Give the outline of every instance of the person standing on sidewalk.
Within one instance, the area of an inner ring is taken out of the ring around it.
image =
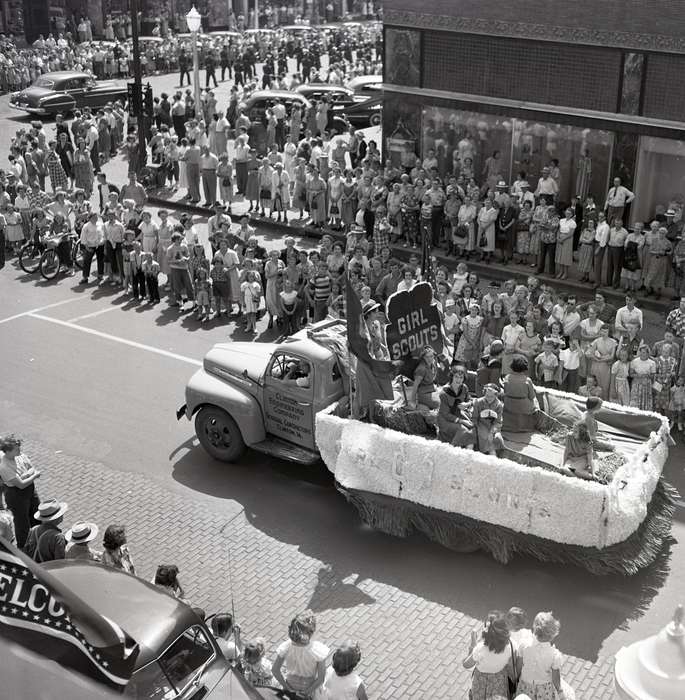
[[[540,246],[539,261],[537,271],[538,275],[544,274],[547,256],[549,257],[550,267],[549,274],[555,277],[555,265],[557,238],[559,227],[559,218],[556,212],[555,206],[549,205],[547,211],[547,218],[540,228]]]
[[[180,51],[178,58],[178,63],[180,75],[180,87],[183,87],[184,81],[184,77],[188,76],[187,77],[188,81],[188,86],[191,86],[191,81],[189,69],[190,65],[190,60],[183,47]]]
[[[594,270],[594,282],[596,288],[600,287],[602,282],[602,269],[605,255],[609,239],[610,229],[609,224],[607,223],[605,214],[601,211],[598,215],[598,221],[595,232],[595,245],[593,266]]]
[[[611,225],[615,217],[622,219],[625,207],[633,201],[635,197],[634,193],[629,190],[621,184],[621,179],[617,176],[613,181],[613,185],[608,191],[604,209],[606,213],[606,217]]]
[[[101,222],[97,213],[93,212],[81,229],[80,242],[84,250],[83,257],[82,278],[78,284],[87,284],[93,256],[96,256],[97,264],[97,272],[98,282],[101,282],[104,272],[104,248],[105,238]]]
[[[620,285],[620,277],[623,264],[624,251],[625,243],[628,233],[623,227],[623,223],[620,217],[615,216],[612,221],[607,244],[608,252],[608,259],[606,285],[618,289]]]
[[[212,206],[216,199],[216,193],[217,177],[216,172],[219,161],[216,155],[210,151],[208,147],[204,146],[201,151],[200,166],[205,201],[204,205],[207,209]]]
[[[12,434],[0,437],[0,449],[3,453],[0,459],[0,480],[7,508],[13,513],[16,540],[18,548],[23,548],[30,529],[34,523],[32,515],[38,508],[40,502],[34,483],[36,479],[40,477],[40,472],[33,467],[28,457],[21,452],[21,440]]]

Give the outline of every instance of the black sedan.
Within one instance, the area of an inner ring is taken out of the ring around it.
[[[342,117],[352,126],[356,128],[363,128],[380,124],[382,120],[381,108],[382,98],[381,94],[372,97],[364,94],[357,94],[350,88],[323,83],[307,83],[297,87],[296,92],[304,96],[311,101],[318,101],[325,97],[330,106],[329,123],[335,117]]]
[[[125,83],[118,81],[97,81],[86,73],[75,71],[59,71],[42,74],[30,87],[10,95],[10,106],[16,109],[42,116],[71,112],[76,109],[87,107],[94,109],[103,108],[107,103],[119,100],[123,102],[127,99],[127,88]]]

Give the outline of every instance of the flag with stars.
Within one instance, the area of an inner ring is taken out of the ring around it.
[[[131,676],[139,650],[137,643],[113,622],[95,611],[39,564],[30,559],[0,536],[0,635],[37,653],[120,691],[124,689]]]

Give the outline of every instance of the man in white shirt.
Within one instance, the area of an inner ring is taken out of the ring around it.
[[[104,246],[105,238],[103,229],[98,214],[94,212],[90,216],[88,220],[81,229],[80,242],[83,247],[83,253],[82,278],[78,284],[87,284],[93,256],[95,255],[97,260],[97,270],[98,282],[102,281],[104,270]]]
[[[544,197],[547,203],[550,205],[554,204],[559,190],[557,181],[552,178],[550,168],[546,166],[542,170],[542,174],[538,181],[538,184],[535,192],[535,196],[540,198]]]
[[[607,219],[610,224],[613,222],[614,217],[622,218],[625,206],[634,200],[635,196],[633,192],[621,185],[621,179],[617,177],[613,179],[613,185],[608,192],[605,204],[605,208]]]
[[[643,323],[643,314],[641,310],[635,306],[635,297],[631,294],[627,294],[625,298],[626,305],[618,309],[615,319],[615,332],[621,334],[628,333],[628,324],[637,324],[639,329],[642,329]]]
[[[598,215],[598,221],[595,232],[594,271],[594,279],[596,287],[600,287],[602,278],[602,269],[610,232],[610,228],[604,213],[600,212]]]
[[[620,285],[620,277],[623,264],[625,242],[628,235],[627,230],[623,227],[621,218],[614,217],[612,225],[610,229],[607,247],[608,253],[607,278],[607,286],[613,285],[613,289],[618,289]]]

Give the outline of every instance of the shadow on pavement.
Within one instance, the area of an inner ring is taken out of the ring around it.
[[[483,619],[489,610],[521,606],[532,616],[539,610],[553,610],[564,626],[564,652],[595,662],[605,638],[628,622],[641,616],[663,584],[669,570],[670,548],[668,543],[654,566],[631,578],[615,576],[597,577],[581,569],[519,557],[505,567],[482,552],[464,555],[452,552],[417,535],[401,540],[371,530],[359,521],[357,513],[334,488],[333,478],[324,467],[303,468],[249,452],[239,464],[231,465],[215,462],[196,444],[173,465],[173,479],[189,488],[215,497],[235,500],[242,505],[250,524],[265,534],[281,542],[297,546],[302,553],[323,562],[311,603],[314,608],[324,609],[336,591],[334,607],[341,606],[336,592],[342,592],[343,605],[371,604],[369,597],[356,587],[364,579],[377,581],[432,601],[477,619]]]

